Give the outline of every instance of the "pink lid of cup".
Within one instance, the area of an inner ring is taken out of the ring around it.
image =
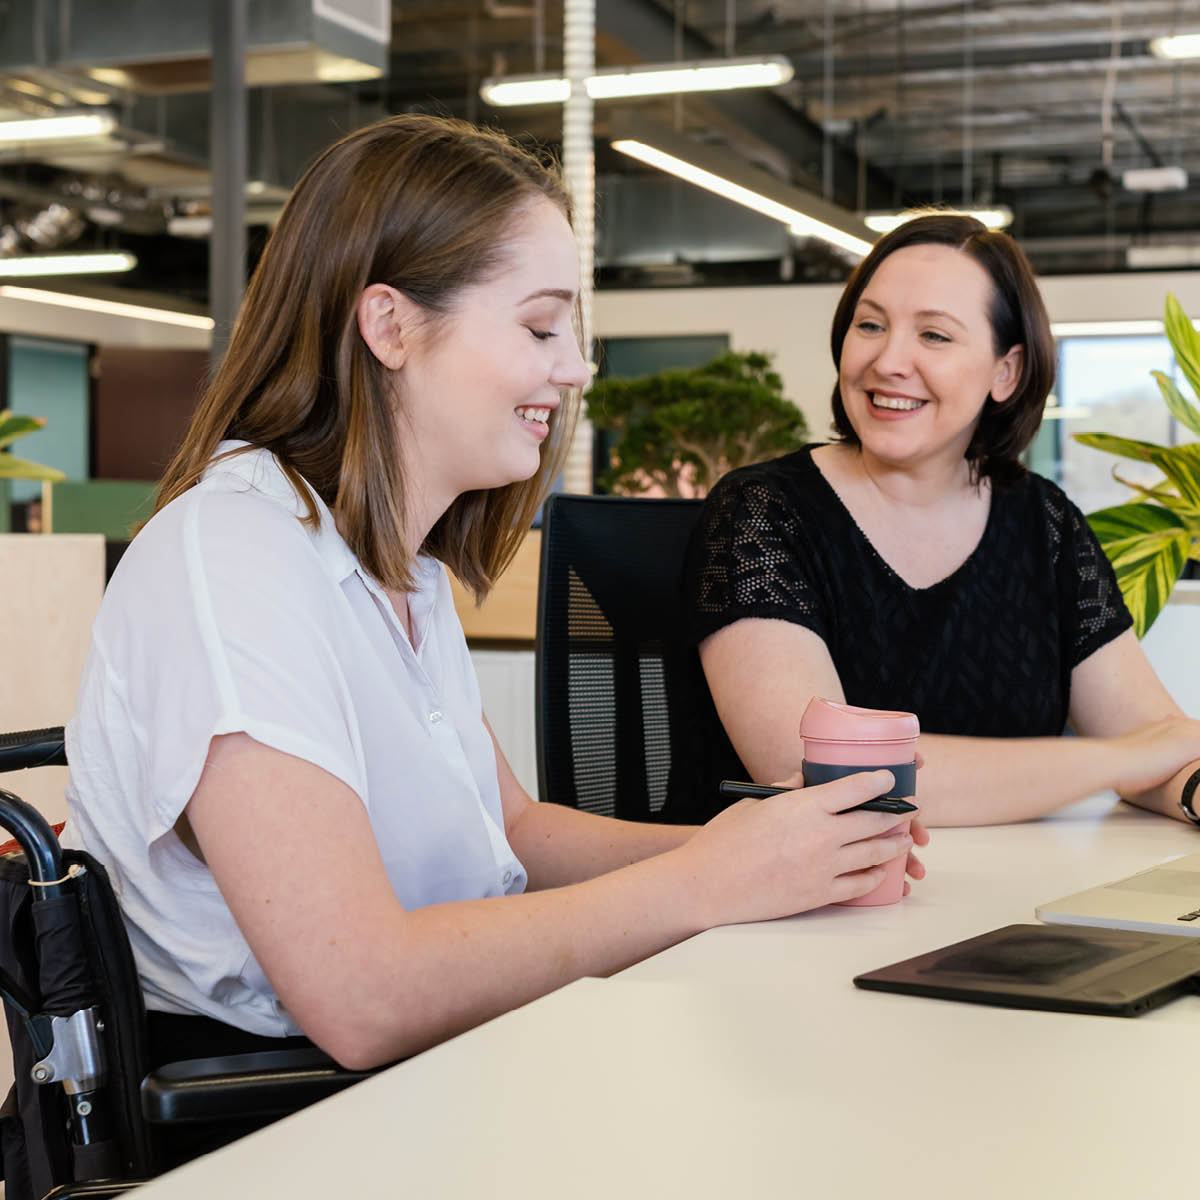
[[[801,738],[830,742],[901,742],[915,740],[920,734],[918,717],[913,713],[871,709],[842,704],[814,697],[805,709],[800,726]]]

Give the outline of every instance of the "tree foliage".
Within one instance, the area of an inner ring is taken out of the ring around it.
[[[728,352],[697,368],[671,369],[632,379],[616,378],[597,381],[587,396],[588,414],[596,427],[615,434],[610,466],[597,481],[607,489],[628,494],[642,493],[656,486],[670,496],[682,495],[681,480],[691,494],[706,494],[719,477],[733,468],[768,459],[799,447],[807,438],[807,426],[801,411],[783,396],[782,378],[772,369],[769,354]]]

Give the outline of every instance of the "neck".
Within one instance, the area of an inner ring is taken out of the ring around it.
[[[409,548],[409,553],[415,555],[424,544],[431,530],[448,509],[454,498],[442,503],[429,501],[427,497],[418,496],[415,503],[412,499],[405,506],[404,535],[404,545]],[[335,505],[332,510],[335,526],[344,539],[346,532],[342,514]]]
[[[886,462],[872,455],[861,446],[852,450],[857,468],[868,485],[890,504],[922,509],[933,508],[946,501],[958,500],[965,493],[977,490],[977,485],[972,481],[970,466],[965,458],[947,456],[912,464],[898,464]]]

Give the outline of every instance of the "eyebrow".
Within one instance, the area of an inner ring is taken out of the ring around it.
[[[519,302],[523,305],[534,300],[544,298],[552,298],[561,300],[567,303],[573,303],[576,297],[576,293],[570,289],[552,288],[543,288],[532,293]]]
[[[969,331],[967,325],[952,314],[944,310],[928,310],[919,310],[915,315],[924,318],[944,318],[956,324],[965,331]],[[859,303],[869,306],[879,312],[884,313],[883,307],[871,299],[864,297],[859,297]]]

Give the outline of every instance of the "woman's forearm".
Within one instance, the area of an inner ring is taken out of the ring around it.
[[[917,777],[922,819],[932,825],[964,825],[1016,821],[1037,817],[1098,791],[1111,790],[1140,807],[1182,819],[1178,805],[1184,781],[1200,763],[1200,725],[1185,718],[1168,717],[1117,737],[1059,737],[1024,739],[986,739],[924,734],[918,744],[926,764]]]
[[[551,803],[529,803],[507,832],[510,846],[528,870],[530,890],[558,887],[592,878],[675,848],[688,840],[695,830],[696,826],[676,826],[617,820]]]
[[[922,819],[928,825],[974,825],[1012,822],[1036,818],[1098,791],[1114,787],[1118,768],[1111,739],[1060,737],[1016,739],[981,738],[927,734],[920,737],[918,748],[925,762],[916,779]]]
[[[370,1066],[410,1055],[586,975],[608,975],[700,931],[704,924],[697,919],[686,862],[666,853],[581,884],[498,899],[444,903],[405,913],[398,911],[372,942],[358,944],[364,961],[338,964],[347,984],[345,1040],[324,1047],[347,1065]],[[352,987],[355,979],[368,986]]]
[[[1180,806],[1180,801],[1185,783],[1192,773],[1200,766],[1200,762],[1193,761],[1189,763],[1169,779],[1157,786],[1145,790],[1124,795],[1124,799],[1137,806],[1152,811],[1183,821],[1187,820]]]

